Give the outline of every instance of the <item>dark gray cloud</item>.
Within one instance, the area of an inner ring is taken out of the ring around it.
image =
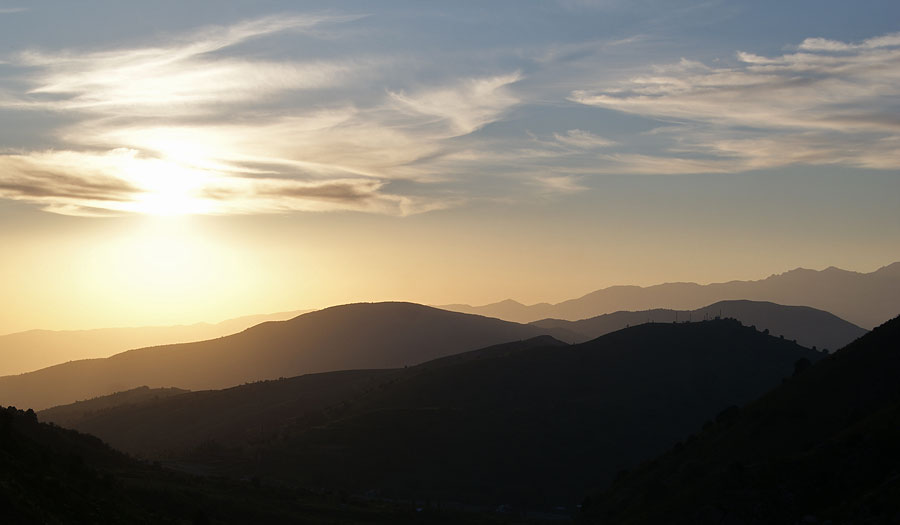
[[[280,196],[292,198],[323,199],[344,202],[359,202],[377,197],[377,193],[382,184],[377,182],[361,181],[363,182],[331,182],[323,184],[304,186],[291,185],[276,189],[265,190],[260,194],[270,196]]]
[[[12,156],[0,156],[0,196],[36,202],[46,205],[61,203],[71,207],[102,208],[114,207],[131,201],[140,192],[139,188],[125,180],[96,173],[88,174],[83,173],[79,174],[77,170],[70,170],[63,166],[52,166],[42,165],[24,157]]]

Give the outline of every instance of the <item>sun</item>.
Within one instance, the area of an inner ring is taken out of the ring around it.
[[[200,214],[209,214],[215,211],[214,200],[203,194],[213,175],[206,170],[193,168],[165,158],[142,158],[132,155],[128,160],[128,165],[125,171],[129,179],[140,191],[128,205],[128,211],[146,214],[165,216]]]
[[[191,185],[186,184],[179,180],[173,180],[167,177],[161,179],[153,190],[140,195],[135,201],[133,206],[136,211],[147,214],[165,216],[197,214],[204,214],[209,213],[211,208],[207,202],[194,196]]]

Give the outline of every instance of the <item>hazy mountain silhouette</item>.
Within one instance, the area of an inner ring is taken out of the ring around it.
[[[201,342],[153,347],[128,351],[103,359],[75,361],[20,375],[0,377],[0,403],[41,409],[142,386],[185,388],[191,390],[223,388],[247,382],[309,373],[347,369],[400,367],[497,343],[534,337],[554,330],[443,310],[409,303],[361,303],[334,307],[302,315],[288,321],[263,323],[234,335]]]
[[[250,479],[244,481],[193,477],[134,460],[110,448],[95,437],[38,422],[33,412],[0,407],[0,522],[14,524],[36,523],[57,524],[80,523],[141,524],[266,523],[353,524],[462,523],[506,523],[501,517],[428,508],[419,513],[409,506],[371,501],[356,501],[345,496],[321,494],[284,487],[272,487]]]
[[[578,321],[546,319],[530,323],[545,328],[555,328],[566,329],[584,336],[585,341],[626,327],[651,321],[660,322],[712,319],[718,316],[739,319],[744,325],[754,326],[761,331],[768,330],[774,335],[797,341],[802,346],[833,350],[840,348],[865,334],[866,330],[825,311],[799,306],[784,306],[769,302],[739,300],[735,301],[721,301],[696,310],[685,311],[658,309],[635,312],[616,312]]]
[[[735,281],[702,285],[691,283],[669,283],[646,287],[630,286],[615,286],[595,291],[579,298],[555,304],[543,303],[528,306],[509,300],[483,306],[448,305],[441,307],[451,310],[484,315],[519,322],[530,322],[547,318],[578,320],[619,311],[638,311],[653,308],[666,308],[684,310],[695,309],[718,301],[742,299],[773,302],[788,305],[803,305],[825,310],[867,329],[882,323],[900,311],[900,261],[866,274],[831,267],[821,271],[800,268],[756,281]]]
[[[91,431],[128,452],[183,456],[233,475],[255,475],[303,485],[431,499],[529,505],[577,502],[588,487],[608,482],[616,472],[666,449],[727,406],[748,402],[792,374],[799,359],[816,361],[822,354],[727,320],[695,323],[646,324],[615,332],[584,344],[568,346],[547,336],[451,356],[404,369],[334,373],[242,386],[220,392],[197,392],[99,412],[74,423],[76,428]]]
[[[588,521],[603,523],[786,523],[896,523],[900,516],[900,348],[900,318],[895,318],[833,355],[811,367],[743,409],[734,409],[698,434],[661,457],[618,479],[607,491],[591,495],[587,512]]]
[[[236,333],[263,322],[287,320],[310,310],[246,316],[227,320],[216,324],[201,323],[190,325],[110,328],[87,330],[54,331],[50,330],[33,330],[0,336],[0,376],[24,373],[69,361],[107,357],[127,350],[159,345],[206,340]]]

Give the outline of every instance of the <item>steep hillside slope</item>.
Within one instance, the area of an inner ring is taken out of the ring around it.
[[[896,523],[900,516],[900,361],[900,318],[896,318],[798,375],[740,411],[733,411],[687,442],[614,483],[608,491],[593,495],[585,517],[598,523],[822,523]]]

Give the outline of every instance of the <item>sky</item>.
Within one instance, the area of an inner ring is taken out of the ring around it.
[[[798,267],[837,267],[868,272],[900,259],[900,5],[895,1],[689,1],[551,0],[496,2],[166,2],[0,2],[0,334],[36,328],[65,329],[188,323],[360,301],[408,300],[427,304],[562,301],[610,285],[757,279]]]

